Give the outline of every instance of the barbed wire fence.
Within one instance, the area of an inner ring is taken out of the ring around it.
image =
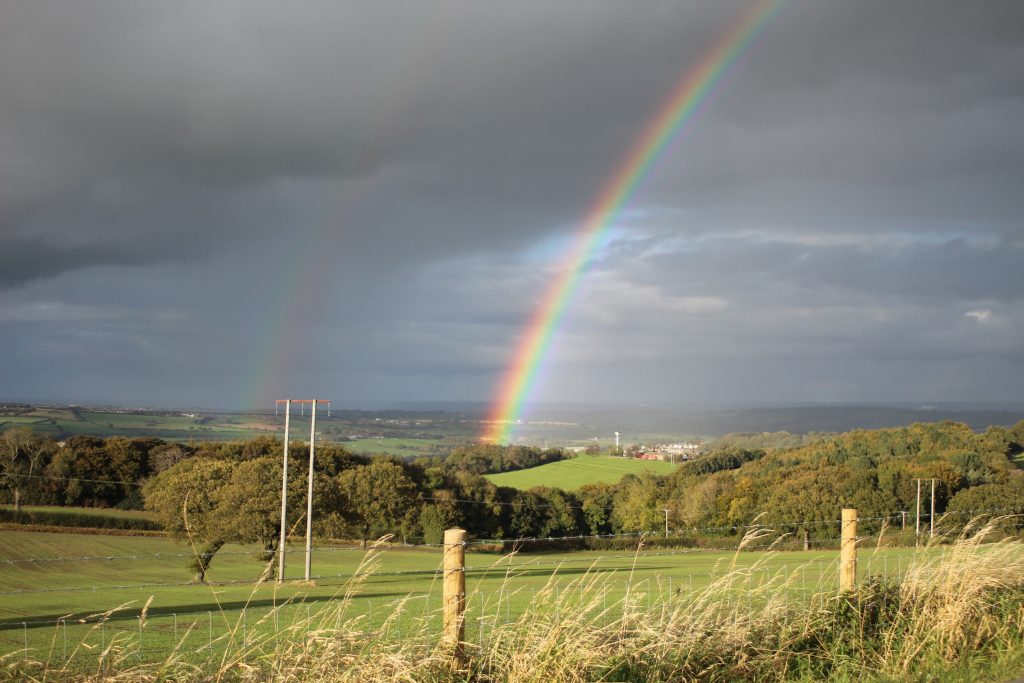
[[[719,594],[719,609],[752,612],[767,595],[766,586],[797,601],[836,591],[839,556],[829,552],[842,537],[815,538],[817,556],[791,555],[782,551],[802,549],[801,540],[776,530],[815,525],[839,529],[840,519],[673,529],[681,539],[689,533],[730,531],[744,536],[729,547],[652,549],[645,543],[654,534],[634,533],[470,540],[464,548],[479,551],[464,571],[471,584],[465,617],[466,639],[484,645],[496,630],[537,609],[537,597],[542,594],[555,612],[579,610],[586,602],[609,622],[635,608],[649,612],[684,608],[717,582],[730,580],[729,589]],[[139,609],[137,603],[103,611],[69,613],[43,618],[29,614],[0,617],[0,655],[52,662],[64,668],[93,664],[113,649],[140,662],[162,659],[177,653],[214,662],[231,651],[254,657],[279,643],[305,639],[341,624],[386,640],[441,632],[440,567],[384,570],[385,559],[409,546],[381,543],[367,549],[350,546],[320,547],[317,554],[368,553],[374,560],[349,571],[315,575],[316,587],[290,587],[289,595],[254,598],[258,590],[270,587],[251,578],[236,578],[207,584],[216,606],[194,601]],[[876,546],[862,565],[861,574],[898,582],[913,559],[906,548],[885,546],[887,541],[908,540],[890,525],[903,518],[901,512],[858,520],[878,527],[856,540],[863,547]],[[118,571],[142,563],[185,560],[192,552],[96,556],[11,557],[0,561],[0,577],[5,567],[67,572],[84,563],[101,563]],[[150,581],[58,586],[0,591],[8,600],[27,595],[118,591],[126,593],[203,590],[201,583]],[[527,552],[564,542],[611,539],[636,542],[632,552],[591,552],[566,556],[531,555]],[[952,511],[935,520],[939,541],[967,532],[976,518],[1020,515],[1020,509]],[[223,588],[252,586],[247,599],[223,603],[215,594]],[[420,544],[420,557],[438,560],[443,544]],[[255,556],[253,551],[228,551],[217,557]],[[425,590],[401,582],[430,580]],[[671,564],[686,555],[702,564]],[[921,552],[942,552],[942,546],[930,543]],[[392,591],[384,590],[389,582],[398,582]],[[744,559],[728,561],[729,552]],[[180,601],[181,594],[165,596]]]

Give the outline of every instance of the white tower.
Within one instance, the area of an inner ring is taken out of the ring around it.
[[[615,447],[617,451],[620,445],[620,432],[616,431],[614,432],[615,438]]]

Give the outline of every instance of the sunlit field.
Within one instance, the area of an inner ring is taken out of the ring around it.
[[[522,470],[485,475],[495,485],[523,489],[527,489],[539,486],[557,487],[566,490],[575,490],[586,484],[602,482],[615,483],[628,474],[639,474],[645,472],[656,474],[667,474],[673,471],[676,466],[667,462],[603,456],[581,455],[574,458],[550,463]]]
[[[163,539],[4,531],[4,562],[0,562],[3,600],[0,612],[0,649],[5,655],[58,660],[61,666],[85,666],[95,661],[96,653],[116,639],[130,638],[138,662],[162,660],[184,642],[180,655],[188,660],[220,657],[229,645],[272,637],[297,623],[309,625],[316,615],[344,604],[344,613],[331,612],[336,617],[399,640],[413,631],[440,631],[440,549],[383,545],[372,551],[350,546],[319,547],[313,552],[313,584],[295,580],[302,577],[304,553],[301,547],[289,547],[285,584],[258,580],[267,567],[252,546],[228,545],[212,561],[209,584],[190,584],[193,572],[186,566],[193,549],[186,543]],[[595,581],[601,584],[602,609],[608,610],[628,595],[645,609],[660,610],[702,592],[728,574],[743,576],[729,591],[732,601],[752,600],[765,586],[779,585],[778,594],[797,602],[835,589],[837,552],[834,548],[808,551],[714,551],[690,549],[648,549],[640,546],[639,550],[501,554],[493,552],[467,552],[468,640],[484,641],[493,628],[518,620],[525,612],[537,609],[536,596],[546,589],[557,598],[548,605],[553,609]],[[907,548],[884,548],[863,553],[859,574],[895,578],[906,572],[916,552]]]

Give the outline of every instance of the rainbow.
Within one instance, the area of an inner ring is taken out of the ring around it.
[[[484,440],[496,443],[509,443],[516,424],[520,422],[525,404],[532,392],[551,343],[587,267],[599,249],[609,227],[662,154],[696,116],[702,105],[766,23],[782,6],[786,0],[756,0],[678,81],[671,94],[635,142],[625,158],[585,215],[571,249],[564,260],[556,278],[549,286],[530,320],[523,338],[503,376],[497,395],[485,425]]]

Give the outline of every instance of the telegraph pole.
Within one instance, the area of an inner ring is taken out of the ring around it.
[[[930,539],[934,537],[934,528],[935,506],[935,485],[936,481],[933,477],[931,480],[931,509],[929,523],[929,537]]]
[[[915,535],[916,539],[919,539],[920,533],[920,524],[921,504],[920,500],[921,490],[921,479],[916,479],[917,487],[916,507],[915,526]]]
[[[664,533],[666,540],[669,535],[669,521],[668,517],[669,513],[669,509],[663,509],[665,517],[665,526]]]
[[[312,399],[311,425],[309,451],[309,461],[307,503],[306,528],[305,571],[305,581],[310,581],[311,577],[312,531],[312,513],[313,479],[315,444],[315,433],[316,409],[317,399]]]
[[[313,479],[315,456],[315,445],[316,407],[317,403],[326,403],[328,407],[328,416],[330,416],[330,401],[322,399],[283,399],[275,402],[285,404],[285,431],[284,456],[282,480],[281,523],[280,533],[279,582],[283,582],[285,567],[285,553],[287,526],[286,516],[287,512],[287,479],[288,467],[290,410],[291,404],[298,403],[304,416],[305,403],[311,404],[311,419],[307,492],[305,567],[304,577],[307,582],[311,577],[313,494]]]
[[[285,578],[286,540],[287,526],[286,522],[287,508],[288,458],[289,448],[289,432],[291,399],[285,399],[285,422],[283,452],[283,460],[281,506],[278,583],[282,583]],[[279,400],[275,402],[275,413],[277,410],[277,405],[283,401]]]

